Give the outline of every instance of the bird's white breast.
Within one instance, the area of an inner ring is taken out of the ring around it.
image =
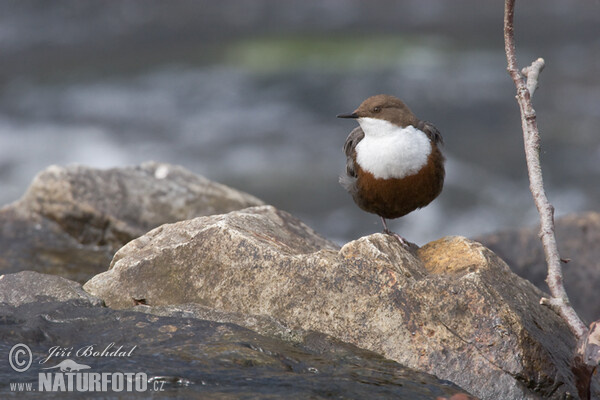
[[[359,118],[358,121],[366,136],[356,145],[357,161],[361,168],[371,173],[378,179],[401,178],[415,174],[427,163],[428,157],[432,150],[430,140],[424,132],[412,126],[403,128],[384,120],[372,118]]]

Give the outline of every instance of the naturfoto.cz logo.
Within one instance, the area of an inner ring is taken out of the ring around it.
[[[152,387],[148,387],[148,378],[145,372],[93,372],[90,365],[79,363],[69,358],[61,361],[55,365],[39,368],[37,389],[32,382],[10,382],[11,391],[68,392],[128,392],[162,391],[164,382],[152,381]],[[128,350],[122,346],[116,347],[113,342],[101,350],[97,349],[95,345],[85,346],[77,350],[55,346],[48,350],[48,356],[41,359],[38,363],[43,365],[54,358],[71,356],[86,357],[130,357],[136,346]],[[20,343],[13,346],[9,353],[9,363],[12,369],[19,373],[25,372],[31,368],[33,361],[33,356],[31,350],[27,345]]]

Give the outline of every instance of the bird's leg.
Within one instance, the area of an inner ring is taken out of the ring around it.
[[[384,233],[392,236],[396,238],[403,246],[408,247],[408,243],[403,237],[398,234],[391,231],[387,226],[387,224],[385,218],[381,217],[380,217],[382,221],[384,229]]]
[[[387,224],[385,218],[381,217],[380,217],[383,224],[384,229],[384,233],[389,234],[393,233],[388,229]]]

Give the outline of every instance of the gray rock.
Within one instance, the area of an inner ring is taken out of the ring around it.
[[[573,307],[584,320],[590,322],[600,318],[600,304],[597,300],[597,293],[600,286],[600,222],[600,212],[588,212],[569,215],[556,220],[556,236],[561,257],[570,261],[563,265],[563,276],[566,290]],[[477,238],[507,262],[515,273],[529,280],[545,292],[549,292],[546,282],[547,270],[543,249],[539,236],[539,227],[529,227],[495,233]]]
[[[222,323],[232,323],[249,329],[257,333],[265,336],[277,338],[292,343],[300,343],[306,340],[309,332],[291,329],[283,323],[267,315],[253,315],[231,312],[226,312],[197,304],[194,303],[182,304],[166,306],[156,306],[138,305],[132,310],[160,316],[167,316],[185,318],[192,318],[217,322]]]
[[[72,300],[76,300],[81,303],[88,304],[92,306],[100,306],[103,302],[99,299],[89,294],[82,289],[79,283],[57,276],[43,274],[31,271],[24,271],[19,273],[0,275],[0,304],[7,306],[17,307],[24,304],[42,302],[60,302]]]
[[[264,206],[162,226],[127,244],[116,253],[109,271],[98,275],[84,285],[84,289],[105,300],[108,306],[118,309],[132,307],[134,299],[144,299],[150,307],[194,303],[226,312],[269,316],[281,321],[292,329],[315,330],[378,353],[403,364],[454,382],[484,399],[563,399],[577,393],[570,367],[575,340],[563,321],[549,309],[538,304],[543,293],[530,283],[513,274],[505,263],[492,252],[478,243],[459,237],[443,238],[416,251],[405,249],[388,235],[376,234],[348,243],[340,249],[318,235],[290,215],[268,206]]]
[[[162,388],[160,398],[262,398],[277,399],[300,398],[365,398],[372,396],[383,399],[406,398],[428,400],[441,396],[448,397],[463,392],[460,388],[429,375],[409,369],[376,354],[336,340],[323,334],[304,332],[294,344],[261,335],[232,323],[218,323],[196,318],[201,314],[228,320],[239,320],[240,316],[193,307],[167,310],[163,308],[152,315],[147,306],[138,306],[133,310],[113,310],[98,306],[97,302],[87,301],[91,296],[82,294],[78,284],[59,277],[24,272],[5,276],[0,280],[0,293],[7,289],[13,291],[12,295],[3,295],[8,302],[0,303],[0,348],[6,356],[16,343],[26,344],[31,350],[34,359],[27,372],[14,372],[7,361],[0,363],[0,379],[4,382],[34,382],[35,388],[39,373],[61,373],[51,368],[66,360],[89,366],[88,372],[145,372],[150,381],[149,388]],[[110,352],[120,348],[127,356],[109,356],[79,355],[78,350],[90,347],[99,353],[106,349]],[[13,295],[20,291],[29,293],[37,290],[44,293],[33,302]],[[254,324],[258,327],[264,325],[283,326],[270,319],[257,317]],[[39,399],[63,399],[66,393],[39,393]],[[14,397],[8,384],[0,385],[0,398]],[[148,398],[148,392],[126,393],[125,398]],[[107,393],[86,393],[86,398],[106,398]],[[41,364],[57,345],[63,350]],[[117,392],[109,392],[109,396],[123,397]],[[159,382],[161,386],[153,386],[153,382]],[[243,320],[251,321],[247,315]]]
[[[38,174],[24,196],[18,201],[0,210],[0,271],[6,273],[28,270],[60,275],[83,282],[95,274],[106,269],[115,251],[130,240],[162,224],[200,216],[227,212],[263,203],[254,197],[196,175],[178,166],[149,162],[139,166],[101,170],[80,166],[61,167],[52,166]]]

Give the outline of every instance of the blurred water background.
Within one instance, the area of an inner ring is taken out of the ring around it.
[[[390,227],[420,245],[445,235],[473,235],[535,223],[537,215],[529,193],[514,86],[506,72],[502,32],[503,2],[471,0],[367,0],[285,0],[163,1],[153,0],[99,1],[61,0],[48,1],[8,0],[0,2],[0,205],[19,199],[36,173],[49,165],[78,163],[103,168],[135,164],[148,160],[178,164],[214,180],[242,189],[299,217],[323,235],[341,243],[382,229],[378,217],[360,211],[336,181],[346,163],[340,147],[356,122],[336,119],[335,114],[353,111],[364,98],[377,93],[390,93],[402,98],[420,118],[433,122],[444,135],[447,160],[447,184],[439,199],[426,208],[391,223]],[[599,208],[600,190],[600,1],[527,0],[517,2],[516,25],[518,59],[522,67],[541,55],[547,62],[534,102],[542,135],[542,160],[548,193],[559,214]]]

